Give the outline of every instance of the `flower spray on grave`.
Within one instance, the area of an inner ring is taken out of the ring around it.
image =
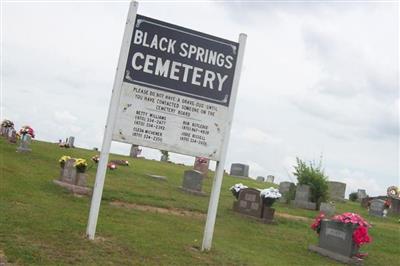
[[[29,135],[31,138],[35,138],[35,134],[33,128],[29,127],[31,126],[26,125],[24,126],[20,129],[18,133],[21,138],[25,137],[23,136]]]
[[[78,173],[85,173],[86,169],[88,165],[85,159],[79,158],[78,160],[77,158],[74,164],[75,168],[76,168]]]
[[[12,128],[14,127],[14,123],[10,120],[9,120],[6,119],[2,121],[1,126],[2,127],[8,128]]]
[[[367,221],[362,217],[358,214],[349,212],[344,213],[339,215],[334,216],[331,220],[340,222],[346,224],[352,224],[356,226],[356,229],[353,231],[352,238],[353,243],[359,248],[363,245],[371,242],[372,240],[368,233],[368,229],[371,227]],[[310,227],[318,233],[319,235],[321,227],[321,221],[325,219],[324,213],[320,213],[316,218],[314,222]],[[367,256],[367,254],[358,253],[356,256],[360,258]]]
[[[239,197],[240,190],[247,188],[249,188],[241,183],[240,183],[233,185],[230,189],[230,190],[237,200]]]
[[[282,196],[278,189],[272,187],[265,189],[261,190],[260,195],[261,198],[265,206],[270,207],[272,206],[274,202]]]
[[[64,155],[59,159],[60,167],[62,168],[66,167],[65,166],[66,161],[70,159],[71,159],[71,157],[66,155]]]
[[[111,162],[109,163],[108,163],[107,167],[108,169],[113,170],[117,169],[117,165],[115,163]]]

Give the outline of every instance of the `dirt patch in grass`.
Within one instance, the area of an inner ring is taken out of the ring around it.
[[[280,218],[283,218],[291,220],[301,221],[306,222],[310,222],[313,220],[311,219],[306,217],[291,215],[286,213],[282,213],[278,212],[279,213],[275,213],[275,217],[276,216]]]
[[[155,213],[158,213],[172,215],[184,217],[191,217],[199,219],[205,219],[206,215],[202,213],[194,211],[190,211],[181,209],[173,208],[164,208],[147,205],[141,205],[132,203],[128,203],[120,201],[113,201],[109,204],[116,207],[120,207],[130,209]]]

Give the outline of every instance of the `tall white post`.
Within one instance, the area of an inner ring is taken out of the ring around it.
[[[138,6],[138,2],[132,1],[130,4],[121,47],[118,63],[114,80],[113,89],[105,129],[101,151],[100,156],[100,160],[98,165],[91,203],[91,204],[86,233],[89,239],[94,240],[96,229],[100,206],[108,160],[110,148],[112,140],[112,135],[115,123],[115,119],[117,114],[121,90],[125,67],[126,64],[135,23]]]
[[[223,178],[223,174],[226,157],[227,150],[229,142],[231,126],[232,122],[238,88],[240,77],[243,59],[244,52],[247,36],[245,33],[241,33],[239,37],[239,48],[238,52],[234,78],[232,88],[231,95],[232,95],[230,104],[229,109],[228,120],[226,130],[225,137],[222,144],[220,161],[217,162],[210,198],[208,210],[207,218],[205,226],[203,239],[202,246],[202,251],[209,250],[211,249],[215,223],[220,193]]]

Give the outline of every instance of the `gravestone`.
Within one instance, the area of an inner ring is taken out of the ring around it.
[[[10,131],[9,129],[8,140],[11,143],[17,143],[17,133],[15,129],[11,129]]]
[[[311,195],[311,191],[310,186],[306,185],[298,185],[296,189],[295,200],[294,200],[291,202],[294,207],[299,208],[311,210],[316,210],[316,203],[310,201]]]
[[[71,136],[68,138],[68,139],[67,143],[69,147],[74,148],[74,143],[75,137]]]
[[[234,210],[240,213],[251,216],[259,218],[261,218],[262,212],[262,204],[260,196],[260,191],[256,189],[252,188],[245,188],[240,191],[238,201],[235,201],[236,205],[234,205]]]
[[[373,216],[382,217],[383,217],[383,212],[385,208],[385,201],[381,199],[374,199],[372,200],[371,200],[369,208],[369,214]]]
[[[242,177],[248,177],[249,173],[249,165],[238,163],[234,163],[231,165],[230,174],[231,176]]]
[[[320,205],[320,212],[324,213],[327,217],[332,217],[335,213],[335,205],[331,203],[322,202]]]
[[[362,200],[363,199],[367,197],[366,190],[364,189],[358,189],[357,194],[357,200],[361,202]]]
[[[274,183],[274,178],[276,178],[272,175],[268,175],[266,181],[266,182],[273,183]]]
[[[391,200],[391,205],[389,211],[389,213],[397,215],[400,215],[400,199],[397,199],[393,198],[389,200]]]
[[[357,225],[350,223],[344,223],[336,221],[322,220],[321,223],[321,230],[319,236],[319,241],[318,246],[309,246],[310,250],[344,263],[355,264],[359,263],[358,259],[353,258],[358,252],[358,247],[353,241],[352,236],[354,231],[357,227]]]
[[[167,162],[168,160],[168,155],[162,155],[160,161],[163,162]]]
[[[256,181],[263,182],[265,182],[265,178],[262,176],[257,176],[257,177]]]
[[[278,200],[279,202],[288,203],[292,200],[291,196],[294,195],[296,188],[295,184],[291,182],[286,181],[279,183],[279,192],[281,193],[282,197]]]
[[[371,199],[371,198],[367,196],[368,197],[363,198],[360,203],[361,207],[366,208],[368,207],[369,202]]]
[[[346,185],[345,183],[334,181],[328,181],[328,192],[329,198],[331,201],[335,201],[344,202],[345,195]]]
[[[23,134],[20,141],[20,145],[17,149],[17,152],[29,152],[33,151],[29,148],[29,146],[31,142],[31,136],[28,134]]]
[[[196,170],[185,170],[181,189],[186,192],[191,193],[197,195],[204,196],[205,194],[202,190],[202,186],[203,176],[201,172]]]
[[[137,158],[140,154],[142,150],[139,147],[139,145],[132,144],[131,147],[130,151],[129,156],[133,158]]]
[[[260,190],[252,188],[247,188],[240,190],[238,201],[236,199],[233,204],[233,211],[249,216],[256,218],[265,223],[273,223],[274,213],[275,213],[275,209],[268,207],[264,205],[260,196]]]
[[[58,180],[53,180],[54,183],[68,189],[70,191],[77,194],[85,195],[89,195],[91,191],[90,189],[86,187],[87,185],[87,176],[85,173],[81,173],[77,172],[75,165],[74,167],[75,159],[70,159],[65,162],[65,164],[63,168],[61,168],[60,176]]]
[[[195,160],[194,166],[194,170],[200,171],[203,175],[204,178],[206,178],[208,177],[208,173],[210,160],[206,158],[200,157],[196,157]]]

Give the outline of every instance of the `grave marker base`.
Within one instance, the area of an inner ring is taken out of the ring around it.
[[[342,263],[353,265],[363,265],[363,261],[357,258],[353,257],[347,257],[342,255],[314,245],[310,245],[308,248],[309,250],[317,253],[323,256],[325,256]]]
[[[89,188],[76,185],[71,184],[54,179],[53,182],[58,185],[67,189],[75,194],[84,195],[91,195],[91,189],[89,189]]]
[[[191,194],[198,196],[207,196],[207,194],[205,192],[201,191],[193,190],[182,187],[179,187],[180,190],[185,192]]]

